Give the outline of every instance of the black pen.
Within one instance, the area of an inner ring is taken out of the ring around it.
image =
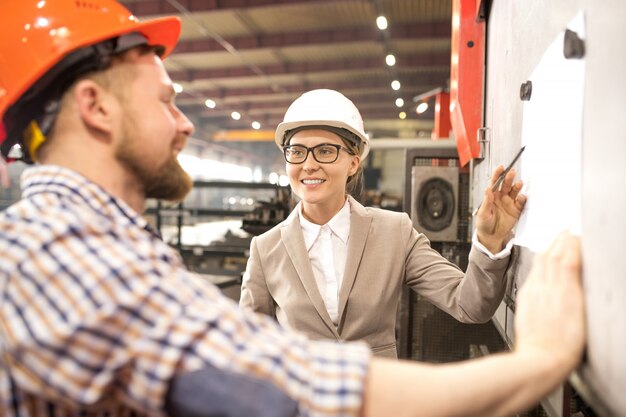
[[[498,177],[491,189],[492,193],[496,191],[503,181],[506,175],[512,168],[521,155],[525,149],[525,146],[523,146],[516,155],[510,164],[506,168]],[[481,202],[472,214],[472,217],[476,215],[482,203],[482,200]]]

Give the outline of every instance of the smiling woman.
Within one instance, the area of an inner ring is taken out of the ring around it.
[[[298,131],[288,139],[289,145],[284,146],[284,153],[287,164],[286,170],[293,193],[301,199],[302,214],[308,220],[318,224],[325,224],[339,211],[346,201],[346,185],[360,168],[360,157],[344,143],[344,139],[335,133],[321,129],[304,129]]]
[[[339,92],[330,90],[312,90],[292,102],[276,132],[275,139],[284,156],[291,190],[301,200],[284,222],[252,240],[249,259],[242,286],[240,305],[272,316],[285,326],[297,329],[316,339],[365,340],[377,355],[396,358],[396,312],[402,288],[405,284],[462,322],[484,322],[490,319],[502,299],[505,288],[503,276],[511,252],[507,249],[495,256],[480,242],[504,242],[520,214],[521,206],[515,202],[519,189],[513,186],[513,175],[508,176],[502,193],[491,199],[478,218],[478,249],[472,250],[466,275],[431,248],[427,238],[413,228],[412,222],[406,214],[364,207],[354,198],[362,188],[362,162],[368,154],[370,144],[359,111],[351,101]],[[498,252],[503,248],[489,244]],[[494,198],[499,198],[497,210]],[[492,227],[500,223],[500,230]]]

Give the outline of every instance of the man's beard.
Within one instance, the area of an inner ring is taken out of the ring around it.
[[[148,159],[143,155],[141,145],[138,141],[135,129],[127,124],[124,128],[124,137],[120,146],[116,151],[116,157],[127,169],[133,173],[143,186],[143,190],[146,198],[162,199],[175,202],[182,201],[191,189],[193,184],[192,180],[188,173],[182,169],[173,151],[164,164],[156,165],[155,162]]]
[[[192,188],[192,180],[188,173],[182,168],[173,153],[162,168],[153,170],[147,169],[142,172],[140,178],[144,183],[146,198],[150,198],[161,199],[175,202],[182,201]]]

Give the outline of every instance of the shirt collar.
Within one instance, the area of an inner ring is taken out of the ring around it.
[[[122,200],[111,195],[99,185],[76,172],[64,167],[53,165],[36,165],[25,170],[21,177],[21,185],[23,197],[28,198],[40,193],[54,193],[61,196],[81,199],[95,211],[105,216],[111,216],[145,229],[158,236],[157,232],[152,229],[144,218],[136,212]]]
[[[350,205],[347,198],[341,210],[326,224],[337,237],[345,244],[347,244],[350,231],[350,219],[351,221]],[[321,226],[308,221],[302,214],[302,203],[300,202],[297,207],[301,228],[307,250],[311,248],[320,233]]]

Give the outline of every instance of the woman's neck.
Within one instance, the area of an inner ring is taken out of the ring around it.
[[[345,197],[340,201],[338,201],[331,204],[313,203],[307,203],[302,200],[302,214],[307,220],[315,224],[323,225],[329,222],[343,207],[347,198]]]

